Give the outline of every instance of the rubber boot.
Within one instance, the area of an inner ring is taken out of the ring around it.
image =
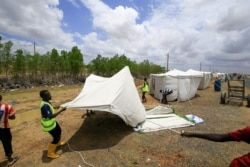
[[[66,144],[66,142],[60,140],[57,144],[57,146],[62,146]]]
[[[47,157],[55,159],[55,158],[59,158],[60,156],[60,155],[55,153],[55,152],[57,145],[58,144],[55,144],[49,143],[48,148],[48,152]]]

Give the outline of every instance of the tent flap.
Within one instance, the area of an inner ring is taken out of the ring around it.
[[[135,129],[135,130],[145,132],[149,132],[163,130],[177,128],[190,126],[194,126],[195,124],[195,123],[177,115],[173,112],[173,108],[170,106],[158,106],[148,111],[147,112],[147,119],[143,123],[138,126],[140,127]]]

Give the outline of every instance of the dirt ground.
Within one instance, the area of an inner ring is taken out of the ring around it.
[[[146,133],[140,133],[134,132],[132,127],[128,126],[117,116],[106,112],[96,111],[96,114],[89,117],[86,116],[86,111],[69,108],[58,116],[57,119],[62,129],[62,139],[67,141],[67,145],[58,148],[57,153],[61,154],[60,158],[52,160],[46,157],[48,144],[52,138],[48,133],[42,132],[39,120],[40,114],[39,105],[40,99],[38,94],[41,89],[48,89],[52,94],[52,103],[59,105],[74,99],[82,88],[82,85],[66,86],[44,87],[2,92],[4,102],[12,104],[17,111],[16,120],[10,122],[12,129],[14,155],[21,156],[17,163],[12,166],[19,167],[43,167],[41,166],[55,167],[59,166],[66,167],[81,167],[85,166],[106,167],[166,167],[224,167],[228,166],[233,158],[240,156],[249,152],[249,146],[245,143],[240,142],[218,143],[198,139],[181,137],[175,132],[168,130]],[[220,104],[220,98],[221,92],[215,92],[213,83],[211,82],[210,87],[204,90],[198,90],[195,98],[185,102],[169,102],[179,115],[194,114],[204,119],[204,123],[195,126],[175,129],[177,131],[216,132],[221,133],[242,128],[249,125],[250,108],[246,107],[246,101],[241,105],[242,100],[231,100],[229,104],[224,105]],[[159,101],[147,94],[147,101],[144,108],[151,108],[160,105]],[[0,155],[0,167],[4,166],[7,162],[1,146]],[[227,86],[224,82],[222,85],[222,91],[227,91]],[[141,83],[137,83],[138,88]],[[140,97],[141,95],[139,89],[138,90]],[[249,90],[245,93],[249,93]]]

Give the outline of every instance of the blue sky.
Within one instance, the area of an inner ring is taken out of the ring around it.
[[[139,62],[148,59],[149,61],[162,66],[166,66],[167,62],[166,55],[169,54],[169,69],[173,69],[186,70],[190,69],[208,71],[250,73],[250,13],[248,8],[250,5],[250,1],[240,0],[142,0],[42,0],[35,1],[33,0],[1,0],[0,11],[1,18],[0,23],[0,34],[5,42],[10,40],[14,43],[13,50],[22,49],[33,53],[33,43],[36,42],[36,51],[43,54],[54,48],[61,50],[70,50],[73,46],[77,46],[82,52],[84,56],[84,62],[88,63],[92,60],[99,54],[105,57],[112,57],[116,54],[125,55],[132,60]]]

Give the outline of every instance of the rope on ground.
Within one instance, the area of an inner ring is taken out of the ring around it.
[[[69,142],[67,141],[67,145],[69,150],[73,152],[75,152],[79,154],[84,164],[88,165],[88,166],[94,167],[95,166],[85,161],[85,160],[82,154],[81,153],[80,151],[77,151],[71,148]],[[81,167],[81,165],[78,165],[78,167]],[[67,137],[68,135],[66,134]],[[66,132],[67,133],[67,132]]]
[[[70,151],[75,152],[79,154],[84,164],[88,165],[89,166],[93,167],[95,166],[91,164],[87,162],[86,162],[83,156],[80,151],[73,150],[70,146],[67,140],[67,144]],[[78,165],[78,167],[81,167],[81,165]]]
[[[178,134],[180,134],[182,133],[178,131],[171,128],[168,128],[168,130],[170,130]]]

